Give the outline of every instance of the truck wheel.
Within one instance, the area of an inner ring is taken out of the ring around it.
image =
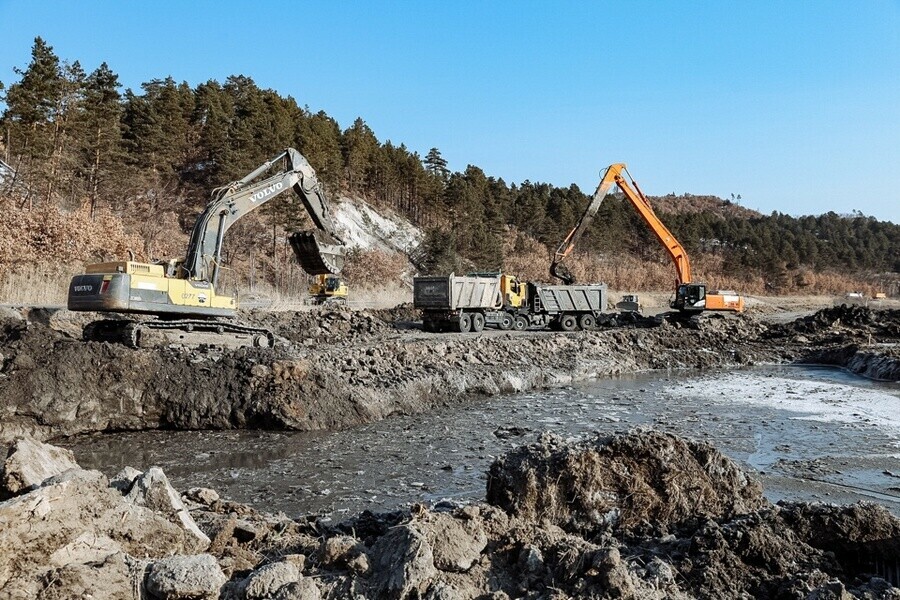
[[[517,331],[523,331],[527,329],[528,325],[528,321],[526,317],[522,315],[517,315],[514,319],[513,327]]]
[[[560,329],[563,331],[574,331],[577,327],[577,318],[573,315],[566,314],[561,317],[559,321]]]
[[[579,325],[582,330],[594,329],[596,324],[596,318],[591,314],[587,313],[580,316],[579,321]]]
[[[513,328],[514,324],[514,319],[512,315],[508,313],[504,313],[500,319],[498,324],[499,330],[509,330]]]
[[[485,318],[483,314],[475,312],[471,316],[471,330],[474,332],[481,332],[484,328],[485,322]]]
[[[458,331],[462,333],[466,333],[470,331],[471,327],[471,317],[468,313],[464,313],[460,315],[457,326]]]

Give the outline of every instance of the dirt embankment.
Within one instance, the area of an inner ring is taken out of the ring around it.
[[[874,310],[865,307],[844,305],[823,309],[809,316],[801,318],[789,323],[771,327],[764,337],[774,341],[804,347],[799,360],[806,363],[831,365],[845,368],[852,372],[869,378],[887,381],[900,381],[900,310]]]
[[[838,506],[798,503],[773,505],[764,499],[759,483],[711,446],[646,429],[609,438],[597,437],[574,443],[549,434],[498,459],[490,469],[487,502],[465,505],[445,503],[382,514],[364,513],[337,524],[261,513],[221,498],[213,489],[193,488],[179,495],[157,467],[142,473],[128,468],[110,481],[95,471],[81,470],[66,451],[25,439],[16,442],[3,468],[0,491],[10,497],[0,505],[0,596],[67,598],[75,597],[251,600],[345,598],[399,599],[618,598],[900,598],[897,557],[900,553],[900,520],[874,504]]]
[[[800,360],[819,362],[850,344],[865,344],[873,334],[878,341],[898,341],[899,311],[869,312],[863,325],[823,317],[811,324],[770,325],[752,317],[733,319],[711,318],[694,327],[666,324],[653,328],[624,327],[572,333],[487,331],[481,334],[425,334],[410,324],[411,311],[404,307],[387,311],[350,311],[250,314],[249,319],[274,329],[282,340],[275,350],[201,348],[136,350],[108,343],[86,343],[77,338],[86,315],[34,312],[27,320],[11,312],[0,323],[0,397],[2,401],[0,443],[8,443],[15,435],[28,434],[43,439],[89,432],[165,428],[289,428],[303,430],[338,429],[381,419],[394,414],[416,413],[471,397],[563,385],[579,380],[650,369],[709,368]],[[877,376],[896,379],[897,359],[881,351],[868,351],[880,360]],[[877,358],[864,358],[865,365],[873,365]]]

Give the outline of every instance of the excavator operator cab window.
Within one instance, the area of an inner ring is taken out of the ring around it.
[[[327,277],[325,283],[325,290],[330,292],[337,291],[340,286],[340,280],[336,277]]]
[[[690,305],[694,305],[705,299],[706,290],[704,285],[685,285],[687,299]]]

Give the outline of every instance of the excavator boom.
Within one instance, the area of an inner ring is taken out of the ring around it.
[[[615,175],[615,183],[634,207],[666,250],[673,261],[676,271],[676,287],[682,284],[691,282],[691,270],[689,258],[683,246],[665,225],[656,215],[646,197],[628,171],[624,164],[614,166],[621,166],[621,171]],[[628,175],[629,182],[621,173]]]
[[[214,191],[214,197],[197,220],[192,231],[186,258],[183,266],[189,279],[209,281],[216,286],[223,239],[226,232],[238,219],[289,190],[295,191],[302,201],[313,222],[321,233],[316,240],[322,243],[307,246],[300,265],[310,274],[334,274],[340,271],[343,261],[339,248],[343,246],[336,235],[323,192],[313,169],[301,154],[292,148],[288,148],[282,153],[265,163],[243,178]],[[287,168],[259,182],[253,182],[281,160],[287,159]]]

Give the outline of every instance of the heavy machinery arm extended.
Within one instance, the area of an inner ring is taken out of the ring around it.
[[[270,345],[273,338],[268,331],[209,317],[233,317],[237,311],[235,297],[216,293],[221,265],[222,246],[226,232],[238,219],[291,189],[300,197],[317,230],[292,234],[290,241],[302,268],[309,274],[338,274],[343,266],[343,244],[336,235],[324,194],[313,169],[299,151],[289,148],[241,179],[215,190],[213,198],[198,218],[192,230],[185,259],[156,264],[125,261],[88,265],[85,274],[74,277],[69,287],[68,308],[75,311],[98,311],[118,313],[139,313],[157,316],[158,320],[142,321],[114,320],[100,321],[85,329],[86,339],[122,340],[136,347],[148,333],[173,334],[183,339],[186,333],[219,334],[193,337],[207,343],[228,342],[221,334],[229,332],[238,344]],[[255,181],[276,167],[283,164],[280,170],[259,181]]]
[[[567,285],[575,284],[576,280],[574,276],[563,262],[572,252],[583,234],[592,223],[603,200],[616,184],[615,179],[616,172],[613,167],[625,165],[611,165],[603,175],[588,206],[575,226],[565,238],[556,251],[550,267],[550,273]]]
[[[589,205],[579,221],[560,246],[551,265],[551,273],[568,284],[574,283],[574,278],[561,262],[573,251],[578,240],[593,220],[603,200],[610,192],[614,186],[619,188],[664,247],[672,260],[676,269],[675,294],[671,307],[680,311],[695,312],[706,310],[743,311],[745,300],[734,292],[712,292],[707,294],[705,284],[692,282],[690,261],[683,246],[659,218],[624,163],[617,163],[609,166],[605,171]]]
[[[308,255],[298,256],[301,260],[301,266],[310,274],[334,274],[340,272],[343,261],[340,242],[337,238],[323,191],[314,171],[305,157],[293,148],[288,148],[283,153],[268,161],[241,179],[214,190],[212,200],[198,218],[193,228],[183,268],[188,279],[209,281],[214,287],[217,283],[223,239],[228,228],[245,215],[289,190],[294,190],[303,202],[306,209],[316,227],[324,233],[317,236],[321,241]],[[253,181],[267,172],[281,159],[286,159],[288,167],[259,182]]]

